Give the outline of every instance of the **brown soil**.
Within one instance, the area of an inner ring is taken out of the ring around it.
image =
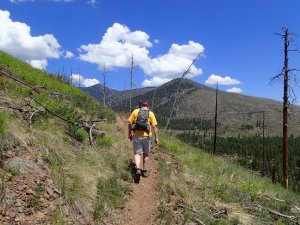
[[[156,213],[159,203],[158,199],[159,197],[157,189],[156,191],[156,186],[158,177],[157,162],[154,158],[154,154],[152,152],[149,164],[148,169],[150,169],[151,175],[146,178],[141,177],[139,183],[133,183],[133,192],[129,200],[126,205],[124,210],[125,216],[124,224],[129,225],[135,225],[139,224],[148,225],[155,224]]]
[[[150,159],[147,166],[151,173],[149,177],[145,178],[141,177],[138,183],[133,183],[131,184],[133,191],[123,211],[124,215],[124,219],[122,224],[129,225],[149,225],[156,224],[155,221],[157,213],[157,209],[159,205],[159,194],[156,188],[158,179],[158,163],[156,159],[155,155],[158,154],[154,145],[150,154]],[[125,119],[118,118],[117,120],[118,124],[123,126],[127,137],[127,123]]]
[[[5,174],[3,180],[1,180],[2,184],[2,197],[0,207],[0,224],[50,224],[56,208],[59,207],[63,209],[68,215],[68,208],[63,199],[61,190],[53,183],[50,171],[41,161],[41,159],[32,157],[26,150],[20,149],[15,149],[5,152],[4,159],[4,166],[9,172],[3,173]]]

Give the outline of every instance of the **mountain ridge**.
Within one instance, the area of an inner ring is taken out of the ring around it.
[[[234,134],[244,126],[251,126],[255,127],[258,123],[261,123],[264,116],[267,134],[272,135],[281,135],[282,119],[282,102],[272,99],[233,93],[218,91],[218,123],[222,131],[229,130]],[[188,79],[183,79],[178,94],[175,107],[173,114],[172,119],[188,119],[195,118],[214,121],[216,102],[216,90],[207,86]],[[180,81],[180,77],[155,88],[144,88],[132,90],[132,94],[131,105],[136,108],[140,99],[147,99],[151,104],[151,108],[156,114],[161,123],[164,127],[166,119],[170,116],[170,112],[175,99],[175,94],[178,88]],[[122,112],[128,112],[130,103],[130,89],[122,92],[117,91],[107,96],[106,102],[114,110]],[[291,134],[300,134],[299,121],[300,107],[293,104],[290,116],[289,130]],[[252,134],[259,132],[260,128],[254,128]]]

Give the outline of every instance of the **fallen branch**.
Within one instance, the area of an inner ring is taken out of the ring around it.
[[[260,196],[266,198],[270,200],[273,200],[281,202],[287,202],[284,200],[280,199],[269,196],[264,194],[260,194]]]
[[[91,123],[102,122],[107,121],[107,119],[96,119],[94,120],[90,120]]]
[[[176,206],[178,206],[178,207],[187,209],[195,213],[199,214],[203,214],[203,212],[201,211],[199,211],[193,208],[180,204]]]
[[[44,105],[42,104],[38,101],[32,98],[37,104],[41,106],[47,111],[53,115],[68,123],[81,127],[82,127],[88,131],[90,135],[90,139],[91,143],[95,147],[92,140],[92,134],[97,135],[95,136],[100,136],[105,135],[105,132],[101,131],[96,128],[94,128],[95,124],[90,124],[89,122],[85,121],[75,122],[68,120],[57,114],[53,112],[48,108]],[[106,119],[98,119],[98,121],[106,121]]]
[[[254,202],[259,209],[262,210],[262,209],[267,211],[274,215],[278,216],[289,221],[290,222],[294,223],[295,224],[299,224],[295,219],[297,218],[294,216],[286,215],[276,211],[272,209],[270,209],[261,205],[257,202],[256,201]]]
[[[300,212],[300,208],[294,205],[292,205],[294,208]]]
[[[281,199],[276,198],[263,194],[262,194],[259,196],[266,198],[270,200],[273,200],[286,203],[286,201]],[[298,211],[300,212],[300,208],[295,205],[292,205],[292,207],[293,207]]]
[[[21,79],[12,74],[5,69],[0,67],[0,75],[7,77],[16,81],[28,87],[34,91],[38,93],[39,93],[41,92],[37,89],[41,87],[37,87],[33,86],[32,85],[27,83]]]
[[[43,107],[46,111],[55,116],[68,123],[74,124],[75,125],[79,125],[79,124],[72,121],[70,121],[66,119],[52,111],[48,108],[38,101],[36,99],[32,98],[34,102],[35,102],[39,105]]]
[[[201,225],[205,225],[205,223],[200,220],[201,219],[195,218],[194,219],[197,223]]]
[[[89,132],[89,136],[90,142],[93,146],[96,150],[96,148],[94,144],[92,134],[92,130],[95,125],[96,124],[93,124],[90,129]]]
[[[37,113],[44,107],[45,107],[48,102],[48,100],[42,107],[34,109],[34,110],[31,114],[29,118],[29,125],[31,128],[32,121],[32,117]]]

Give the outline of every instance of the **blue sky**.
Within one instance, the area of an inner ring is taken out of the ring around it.
[[[67,76],[71,76],[74,83],[79,80],[82,86],[88,86],[103,81],[103,71],[104,67],[107,84],[111,88],[122,90],[130,88],[130,69],[132,58],[134,63],[133,75],[135,88],[160,85],[176,77],[180,77],[190,64],[197,54],[202,53],[192,68],[188,77],[199,83],[214,87],[219,83],[219,88],[224,91],[240,93],[246,95],[282,100],[282,81],[269,85],[269,79],[279,73],[283,65],[283,43],[281,38],[274,33],[282,33],[282,27],[287,27],[289,31],[296,34],[290,48],[298,48],[300,41],[300,0],[212,0],[208,1],[200,0],[0,0],[0,49],[5,51],[25,61],[38,68],[44,69],[52,73],[64,72]],[[290,52],[290,68],[300,68],[300,55],[295,52]],[[300,88],[299,84],[293,87],[296,94],[300,100]]]

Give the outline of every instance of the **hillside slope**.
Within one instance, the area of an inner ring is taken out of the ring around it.
[[[80,87],[81,90],[88,93],[96,99],[102,101],[103,101],[104,93],[105,91],[106,96],[108,96],[118,91],[109,88],[107,87],[103,87],[105,86],[99,83],[89,87]]]
[[[125,203],[125,193],[130,190],[126,183],[120,181],[130,178],[130,173],[127,169],[129,157],[129,148],[123,144],[126,139],[123,132],[115,132],[119,129],[115,124],[115,113],[110,109],[102,106],[91,97],[77,88],[61,81],[58,77],[33,68],[27,64],[0,51],[0,160],[1,164],[0,171],[1,191],[0,224],[99,224],[107,211],[123,207]]]
[[[131,143],[127,144],[127,125],[126,118],[121,118],[112,111],[95,101],[89,96],[78,89],[63,82],[53,75],[34,69],[30,66],[0,51],[0,185],[1,194],[0,223],[9,224],[125,224],[132,224],[136,221],[143,221],[142,224],[293,224],[300,224],[300,196],[238,166],[229,159],[208,155],[179,141],[169,133],[160,132],[160,145],[155,147],[151,154],[152,165],[151,178],[134,184]],[[148,207],[145,211],[143,205]],[[140,197],[145,193],[145,198]]]
[[[225,133],[228,135],[238,134],[243,127],[248,126],[253,127],[252,134],[260,133],[262,129],[256,125],[263,122],[263,111],[265,118],[266,134],[271,135],[281,135],[282,131],[282,103],[274,100],[218,91],[218,125],[220,134]],[[200,119],[210,121],[213,125],[215,113],[216,91],[213,89],[199,84],[185,78],[182,83],[173,115],[173,124],[179,119],[184,119],[184,124],[193,123],[192,119]],[[157,115],[161,125],[165,125],[165,121],[169,117],[177,89],[179,85],[180,79],[175,79],[155,89],[145,89],[137,95],[132,97],[132,104],[136,106],[140,99],[148,99],[152,104],[152,108]],[[292,106],[290,111],[289,130],[290,134],[300,134],[300,129],[299,123],[300,107],[296,106]],[[123,94],[122,101],[117,101],[115,97],[111,101],[108,97],[109,106],[118,111],[127,111],[129,108],[129,96],[125,100]],[[116,92],[114,96],[116,96],[120,93]],[[172,128],[172,120],[171,125]]]

